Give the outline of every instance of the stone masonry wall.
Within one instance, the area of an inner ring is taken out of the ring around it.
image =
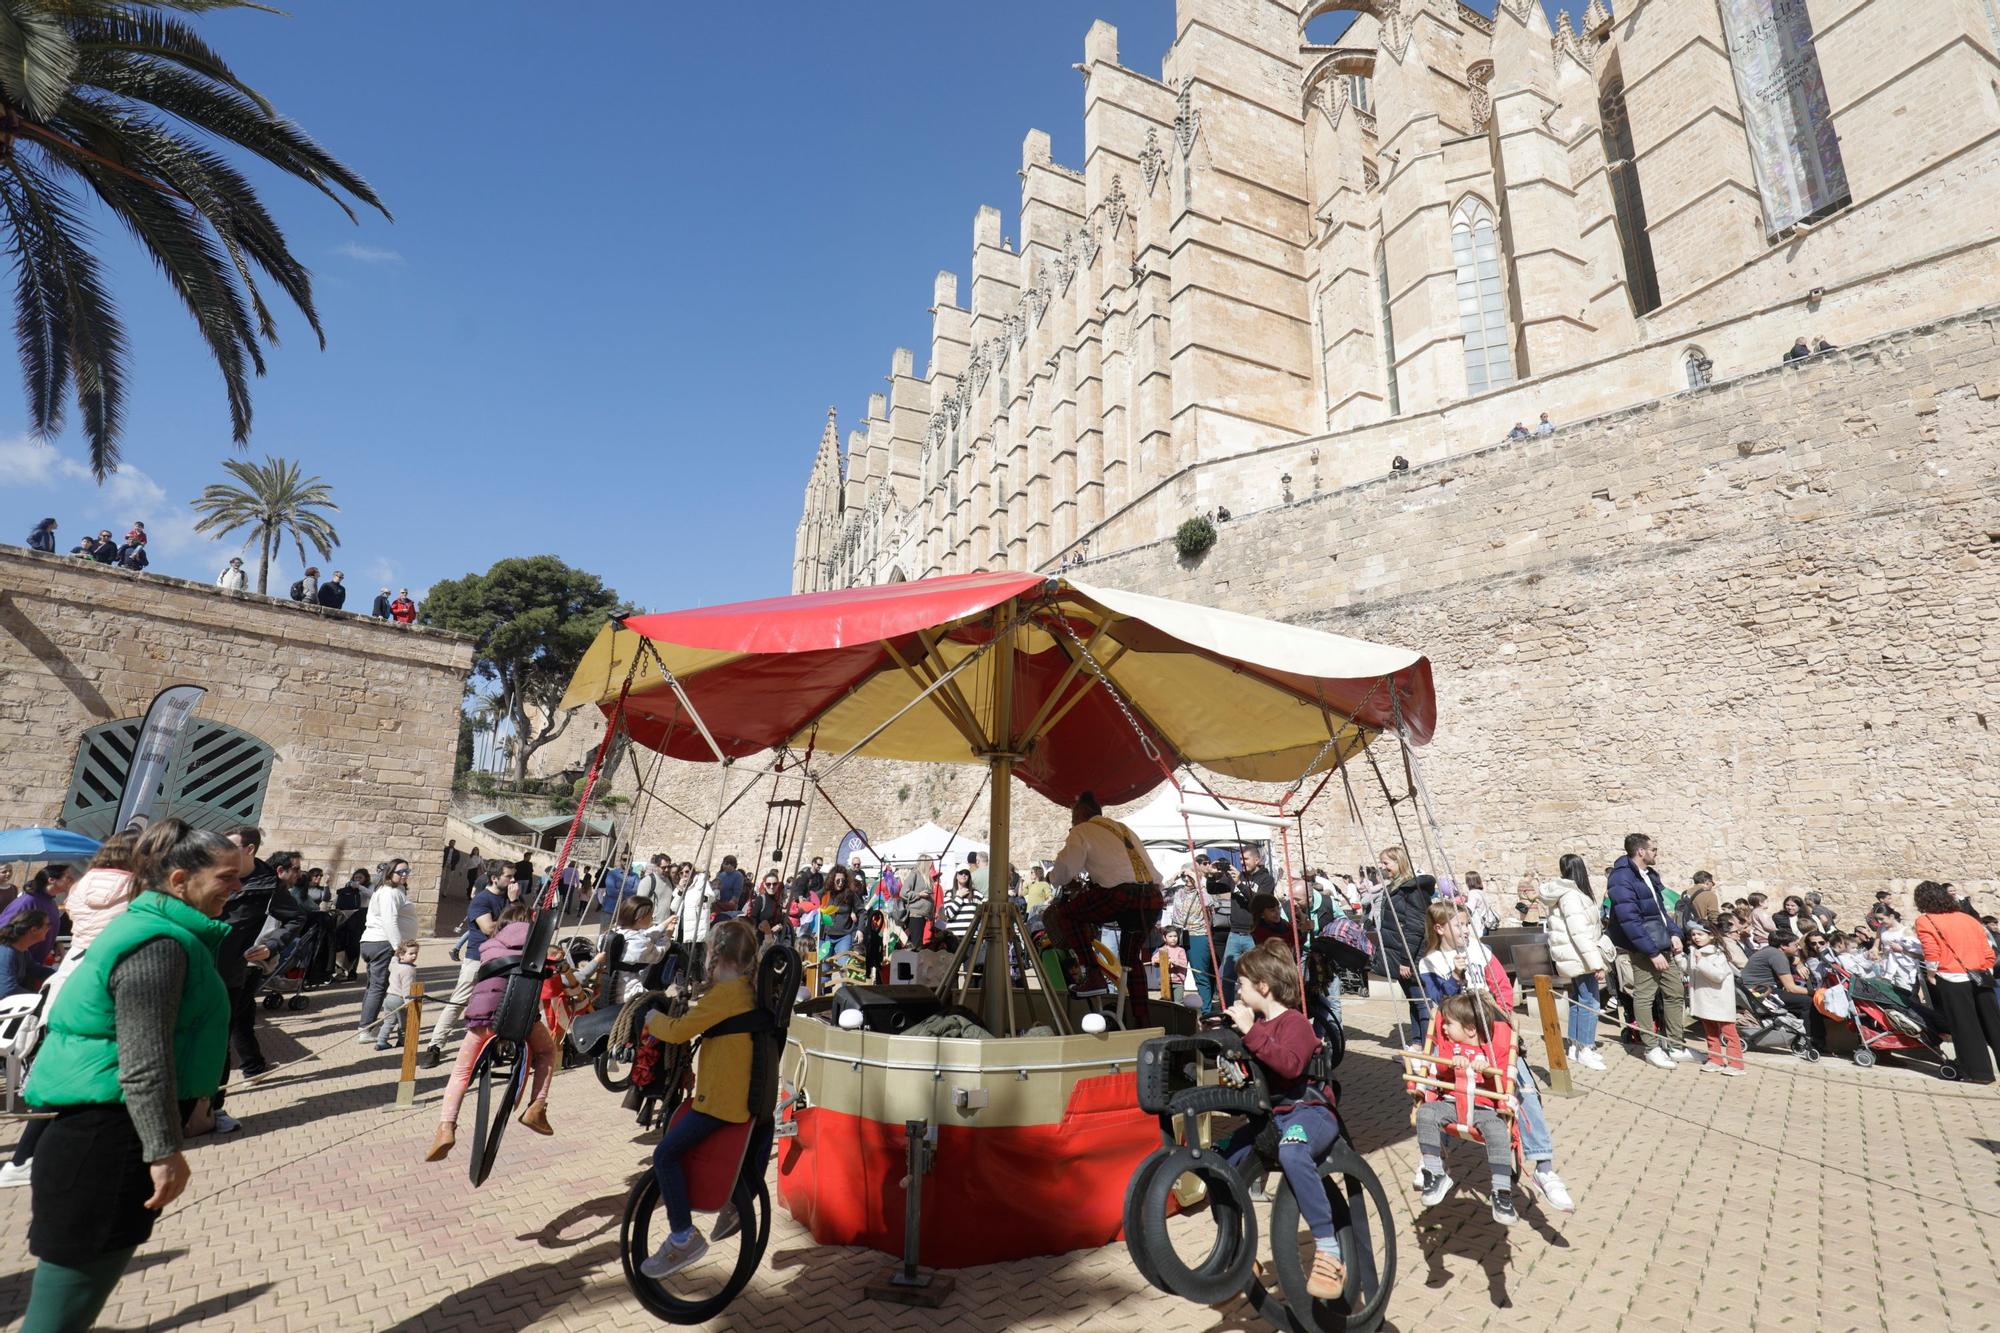
[[[435,898],[461,691],[471,661],[471,643],[462,637],[248,595],[229,595],[204,585],[0,546],[0,820],[9,826],[52,823],[62,807],[82,731],[99,723],[141,715],[159,689],[183,681],[208,687],[198,715],[248,731],[277,751],[261,820],[269,850],[297,849],[335,878],[393,855],[413,861],[412,891],[425,921]]]
[[[1548,878],[1560,853],[1576,849],[1601,870],[1633,829],[1658,837],[1670,886],[1707,867],[1734,891],[1819,888],[1854,919],[1877,889],[1933,876],[1993,888],[2000,713],[2000,311],[1985,311],[1571,426],[1549,437],[1494,446],[1234,519],[1201,561],[1181,562],[1167,541],[1089,563],[1077,577],[1420,648],[1432,657],[1440,701],[1437,739],[1421,753],[1452,865],[1509,888],[1520,875]],[[930,818],[952,827],[979,782],[978,769],[862,763],[829,784],[835,801],[872,836],[897,833]],[[1334,789],[1307,820],[1308,860],[1351,865],[1393,836],[1389,814],[1370,776],[1358,782],[1368,838],[1350,824]],[[1017,865],[1053,848],[1067,820],[1045,800],[1018,792]],[[660,790],[703,821],[715,807],[714,768],[675,765]],[[696,827],[656,807],[638,842],[643,850],[693,849]],[[765,813],[760,790],[723,825],[722,850],[750,854]],[[821,806],[809,844],[825,853],[846,824]],[[966,827],[984,837],[984,798]]]

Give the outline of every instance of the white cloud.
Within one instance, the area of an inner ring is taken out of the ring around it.
[[[335,250],[339,255],[365,264],[376,265],[401,265],[406,261],[401,253],[392,249],[370,246],[355,242],[345,242]]]
[[[64,478],[91,479],[87,467],[63,455],[46,443],[30,436],[0,439],[0,484],[11,486],[49,487]]]

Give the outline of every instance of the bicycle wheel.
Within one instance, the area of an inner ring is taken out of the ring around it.
[[[632,1051],[628,1048],[614,1050],[608,1043],[594,1058],[594,1067],[598,1080],[605,1089],[615,1092],[622,1092],[630,1086],[632,1078]]]
[[[1321,1169],[1347,1269],[1347,1282],[1340,1298],[1316,1302],[1305,1289],[1315,1244],[1301,1217],[1297,1199],[1282,1171],[1269,1215],[1274,1265],[1286,1306],[1299,1324],[1329,1332],[1369,1333],[1381,1326],[1393,1291],[1396,1263],[1396,1232],[1382,1185],[1374,1172],[1342,1138],[1329,1152]]]
[[[508,1122],[527,1082],[532,1064],[525,1049],[513,1052],[514,1060],[501,1085],[497,1108],[493,1108],[492,1086],[495,1066],[509,1053],[504,1049],[512,1045],[493,1037],[481,1053],[472,1076],[477,1086],[477,1113],[468,1172],[473,1187],[482,1185],[490,1173]]]
[[[620,1231],[621,1262],[628,1284],[645,1309],[669,1324],[690,1325],[703,1323],[723,1312],[748,1285],[768,1245],[771,1217],[767,1188],[761,1180],[738,1179],[732,1200],[743,1225],[727,1240],[713,1241],[701,1259],[664,1279],[647,1278],[639,1269],[669,1230],[655,1175],[649,1170],[632,1186]]]

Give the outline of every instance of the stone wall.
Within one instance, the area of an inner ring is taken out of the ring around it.
[[[198,715],[241,729],[272,745],[277,754],[261,816],[269,850],[296,848],[334,877],[394,855],[413,861],[412,892],[427,910],[435,899],[457,730],[458,704],[472,655],[469,639],[251,595],[230,595],[204,585],[0,546],[0,820],[9,826],[52,823],[62,807],[82,731],[96,724],[141,715],[159,689],[184,681],[208,687]]]
[[[1625,832],[1647,830],[1660,840],[1670,885],[1708,867],[1729,890],[1819,888],[1855,918],[1878,888],[1935,876],[1990,890],[2000,707],[2000,311],[1990,310],[1570,426],[1549,437],[1496,445],[1233,519],[1201,561],[1183,562],[1166,541],[1089,563],[1076,577],[1421,648],[1433,659],[1440,702],[1437,740],[1421,753],[1452,864],[1508,887],[1523,873],[1546,879],[1565,850],[1608,866]],[[981,779],[977,769],[857,764],[829,786],[844,811],[872,835],[899,832],[930,818],[952,827]],[[1307,819],[1307,860],[1353,865],[1395,829],[1373,777],[1360,772],[1366,838],[1332,798]],[[1046,800],[1018,792],[1017,864],[1052,849],[1067,821]],[[667,797],[704,821],[715,807],[715,769],[678,765],[660,784]],[[722,851],[754,849],[768,793],[757,791],[723,825]],[[644,849],[693,848],[698,829],[656,807],[640,839]],[[821,806],[814,814],[811,847],[826,852],[846,823]],[[983,796],[967,829],[985,835]]]

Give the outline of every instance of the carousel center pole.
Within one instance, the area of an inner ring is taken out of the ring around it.
[[[982,947],[985,964],[982,1010],[983,1025],[997,1036],[1014,1036],[1011,968],[1008,964],[1008,915],[1011,905],[1007,892],[1010,863],[1011,776],[1016,757],[1013,752],[1014,620],[1018,607],[1015,598],[994,610],[994,622],[1003,641],[994,646],[992,748],[987,755],[991,776],[988,878]]]

